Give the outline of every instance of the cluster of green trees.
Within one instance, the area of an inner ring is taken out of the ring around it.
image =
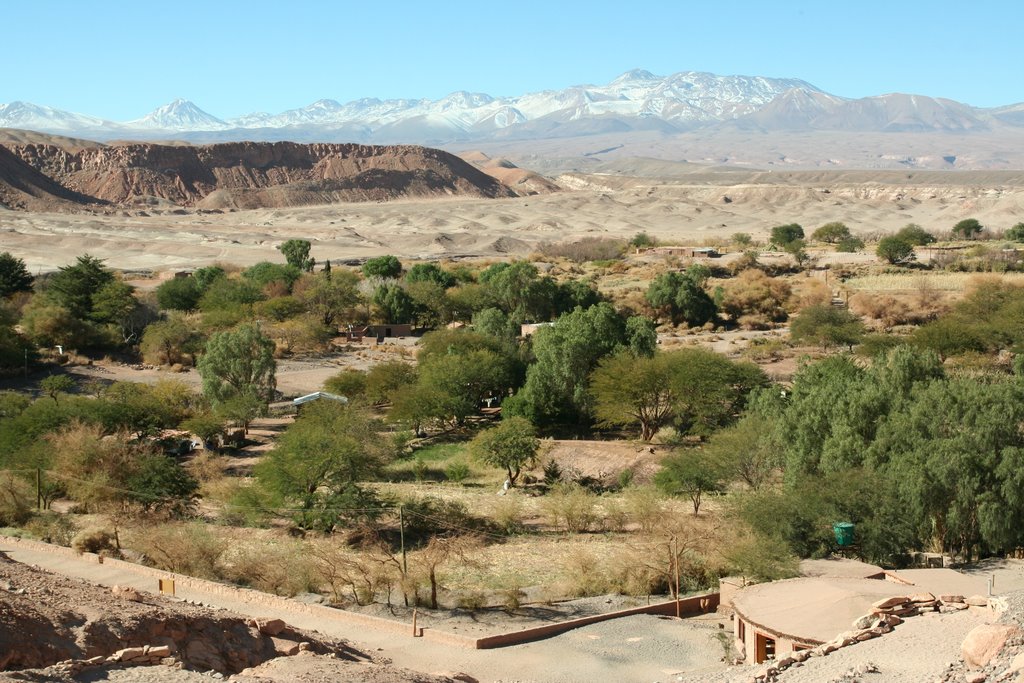
[[[742,517],[766,538],[782,543],[802,557],[829,549],[832,521],[856,522],[862,553],[873,561],[899,565],[908,549],[933,549],[956,553],[965,558],[1010,550],[1024,543],[1024,506],[1020,478],[1024,461],[1024,422],[1023,383],[1013,375],[1000,379],[948,375],[937,355],[904,346],[887,353],[865,369],[845,356],[834,356],[802,368],[795,378],[792,391],[766,390],[753,397],[746,419],[760,420],[763,429],[747,432],[747,452],[777,454],[762,466],[779,468],[785,483],[780,487],[762,487],[740,506]],[[735,436],[727,432],[712,439]]]

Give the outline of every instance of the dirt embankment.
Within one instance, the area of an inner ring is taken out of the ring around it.
[[[80,581],[75,581],[15,562],[0,553],[0,672],[35,670],[36,680],[62,680],[84,669],[100,669],[168,665],[178,668],[236,674],[281,657],[300,654],[329,658],[332,667],[345,666],[348,680],[385,681],[409,680],[434,681],[442,679],[387,668],[343,642],[295,629],[279,620],[254,620],[223,610],[208,609],[126,589],[112,591]],[[144,674],[137,680],[151,680]]]
[[[151,144],[127,144],[71,149],[49,144],[7,144],[7,149],[24,164],[19,167],[22,176],[28,174],[25,165],[63,189],[67,197],[124,205],[143,198],[159,198],[180,205],[211,209],[281,207],[349,201],[380,201],[402,197],[462,196],[477,197],[511,197],[517,194],[503,183],[456,156],[440,150],[416,146],[370,146],[351,144],[316,144],[239,142],[192,147]],[[0,183],[17,184],[12,171],[12,179],[0,178]]]

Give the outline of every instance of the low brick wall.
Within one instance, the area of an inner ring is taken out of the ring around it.
[[[61,555],[85,560],[154,578],[153,592],[158,593],[157,583],[161,579],[172,579],[177,589],[223,597],[267,610],[266,616],[280,616],[281,612],[303,614],[326,620],[369,628],[412,637],[411,624],[314,604],[307,604],[276,595],[192,577],[90,553],[79,553],[73,549],[28,539],[0,536],[0,540],[55,555]],[[418,633],[424,640],[446,645],[474,649],[487,649],[503,647],[548,638],[570,630],[598,622],[639,614],[676,615],[676,600],[664,602],[554,623],[507,633],[476,638],[425,627],[418,629]],[[719,593],[711,592],[684,598],[679,601],[679,614],[690,615],[714,611],[719,603]]]
[[[498,635],[483,637],[476,640],[476,649],[486,649],[502,647],[548,638],[576,628],[603,621],[640,614],[675,615],[677,611],[677,601],[670,601],[575,619]],[[682,598],[679,602],[679,614],[690,615],[714,611],[719,603],[719,594],[715,592]]]

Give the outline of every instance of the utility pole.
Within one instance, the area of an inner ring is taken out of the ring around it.
[[[407,573],[407,559],[404,535],[404,515],[403,506],[399,506],[400,538],[400,545],[402,558],[403,578]]]

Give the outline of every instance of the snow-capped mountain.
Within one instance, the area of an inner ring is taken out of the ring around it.
[[[138,130],[190,131],[212,131],[228,129],[232,126],[202,110],[192,102],[180,98],[160,107],[141,118],[123,123],[126,128]]]
[[[6,104],[0,104],[0,127],[17,128],[59,133],[84,132],[116,127],[115,123],[97,118],[24,102],[17,101]]]
[[[719,126],[769,130],[908,131],[944,130],[963,132],[1007,125],[1024,126],[1024,104],[988,110],[936,98],[898,94],[852,99],[831,95],[800,79],[718,75],[690,70],[663,77],[636,68],[603,85],[582,85],[504,97],[460,90],[438,100],[364,98],[342,103],[328,98],[277,114],[258,112],[228,120],[217,118],[187,100],[176,100],[139,119],[118,123],[19,102],[0,106],[0,126],[67,134],[77,133],[98,139],[139,135],[147,138],[180,137],[196,141],[229,140],[306,140],[436,144],[493,139],[528,139],[623,133],[642,130],[668,133]]]

